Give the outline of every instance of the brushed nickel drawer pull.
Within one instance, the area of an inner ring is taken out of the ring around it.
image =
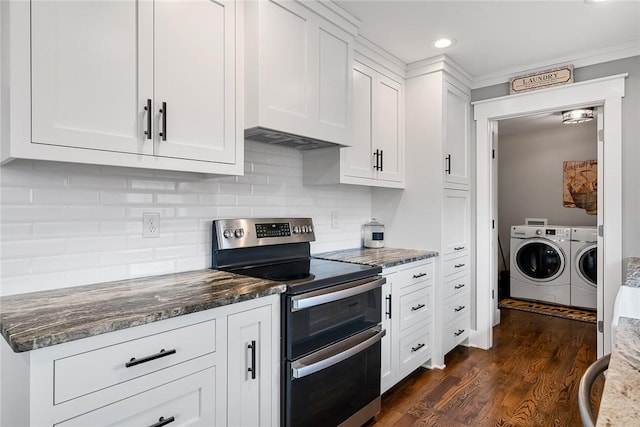
[[[421,309],[425,307],[427,305],[423,304],[418,304],[420,305],[414,306],[411,307],[411,311],[416,311]]]
[[[421,343],[416,346],[417,347],[412,347],[411,350],[413,352],[415,352],[419,350],[424,347],[425,347],[425,344],[423,343]]]
[[[128,368],[157,359],[171,355],[176,353],[176,349],[167,350],[161,349],[158,353],[138,359],[134,357],[129,361],[125,363],[125,367]]]

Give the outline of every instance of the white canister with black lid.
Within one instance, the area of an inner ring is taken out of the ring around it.
[[[363,225],[363,246],[366,248],[384,248],[384,225],[374,218],[371,219],[371,220]]]

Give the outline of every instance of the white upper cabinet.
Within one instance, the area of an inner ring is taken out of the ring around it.
[[[235,20],[234,2],[203,0],[191,0],[186,2],[174,1],[157,1],[155,5],[155,68],[155,111],[159,111],[165,102],[167,111],[159,114],[159,133],[167,134],[155,139],[156,155],[231,163],[235,161],[235,54],[235,36],[226,29],[234,28]],[[166,117],[166,129],[161,126]]]
[[[259,127],[293,134],[343,145],[351,145],[352,125],[351,108],[353,44],[353,35],[328,21],[309,8],[313,4],[304,2],[264,0],[246,2],[246,90],[245,127],[249,129]]]
[[[28,102],[11,102],[8,118],[12,126],[10,142],[1,159],[24,158],[227,174],[242,174],[244,141],[239,113],[242,77],[238,61],[243,58],[236,20],[242,6],[231,0],[151,1],[124,0],[120,1],[87,0],[83,1],[52,1],[12,2],[10,10],[10,99],[23,98]]]
[[[444,170],[444,178],[445,186],[448,184],[458,184],[469,185],[469,175],[470,123],[470,98],[468,94],[462,91],[450,83],[445,80],[444,85],[443,116],[444,122],[443,132]]]
[[[60,2],[38,1],[31,4],[31,37],[32,143],[135,153],[153,154],[153,145],[141,137],[146,115],[142,108],[153,94],[153,43],[152,36],[153,22],[143,19],[138,23],[138,6],[135,2],[79,1]],[[139,4],[141,17],[153,18],[153,3],[143,2]]]
[[[353,146],[343,148],[327,148],[304,152],[304,170],[305,184],[333,184],[338,183],[397,188],[404,188],[404,132],[403,85],[359,61],[354,61],[353,76]]]
[[[385,181],[399,183],[403,182],[402,131],[402,104],[402,85],[358,61],[354,61],[354,147],[341,149],[341,158],[343,182],[348,183],[349,178],[366,178],[375,181],[370,181],[370,185],[376,185],[380,181]]]

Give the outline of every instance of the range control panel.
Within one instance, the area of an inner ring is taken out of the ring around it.
[[[216,241],[219,249],[229,249],[292,243],[307,242],[315,241],[314,227],[311,218],[253,218],[249,219],[223,219],[213,221],[213,237]]]

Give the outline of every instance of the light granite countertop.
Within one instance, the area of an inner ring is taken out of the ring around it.
[[[383,268],[388,268],[399,265],[430,258],[438,256],[438,252],[432,251],[425,251],[409,249],[389,248],[370,249],[368,248],[356,248],[315,254],[311,255],[316,258],[354,263],[359,264],[375,266],[379,266]]]
[[[15,352],[23,352],[149,323],[247,300],[285,292],[286,286],[276,282],[248,277],[210,269],[110,282],[23,294],[0,297],[0,332]]]
[[[632,319],[621,316],[616,332],[616,343],[611,356],[604,387],[603,394],[598,413],[597,426],[640,426],[640,319]]]
[[[625,286],[636,287],[640,287],[640,257],[630,257],[625,260],[626,268],[626,276],[624,284]]]

